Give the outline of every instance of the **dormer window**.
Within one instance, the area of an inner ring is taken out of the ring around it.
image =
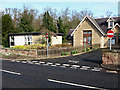
[[[112,18],[110,18],[106,21],[108,22],[108,28],[112,28],[114,25],[114,21],[116,21]]]
[[[110,21],[110,26],[108,27],[113,27],[113,21]]]

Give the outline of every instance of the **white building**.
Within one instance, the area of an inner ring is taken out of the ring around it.
[[[9,46],[12,47],[13,46],[24,45],[28,44],[29,45],[38,44],[42,43],[43,38],[46,42],[46,40],[45,33],[41,32],[43,33],[36,32],[34,33],[16,33],[7,35],[9,36]],[[50,34],[51,38],[51,43],[50,41],[51,45],[62,44],[62,35],[60,34],[54,34],[56,33],[52,34],[54,33]]]

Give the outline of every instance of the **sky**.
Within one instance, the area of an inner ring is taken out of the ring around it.
[[[77,10],[78,12],[86,9],[91,10],[93,12],[93,16],[96,17],[98,17],[105,16],[105,12],[108,11],[112,12],[113,13],[112,16],[117,15],[118,13],[118,1],[120,0],[20,0],[18,3],[18,0],[1,0],[0,3],[0,11],[1,9],[4,10],[6,8],[14,8],[23,9],[23,7],[24,5],[30,7],[30,8],[39,10],[39,13],[43,13],[44,8],[48,8],[57,9],[58,12],[62,10],[63,9],[68,8],[72,11],[73,10]]]

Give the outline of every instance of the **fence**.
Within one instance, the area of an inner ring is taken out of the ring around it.
[[[72,51],[76,51],[77,49],[78,53],[80,53],[87,48],[91,47],[91,46],[87,45],[84,46],[76,47],[69,47],[63,48],[53,49],[49,49],[48,52],[48,56],[51,57],[56,56],[60,56],[62,52],[68,52],[70,56],[71,52]],[[46,50],[37,50],[36,53],[37,53],[37,57],[40,57],[38,58],[42,57],[46,57],[47,55],[46,56],[47,52]],[[92,48],[98,48],[101,46],[98,44],[94,44],[96,45],[92,45],[92,46]]]
[[[4,55],[11,54],[17,54],[24,55],[36,58],[46,57],[47,55],[46,56],[47,52],[46,50],[33,50],[19,49],[15,49],[5,48],[1,48],[0,53],[1,54],[6,54]],[[64,52],[68,52],[69,54],[70,55],[71,55],[71,51],[76,51],[77,49],[78,53],[81,53],[83,49],[84,50],[89,47],[91,46],[87,45],[86,46],[74,47],[63,47],[65,48],[61,47],[63,48],[53,49],[49,49],[48,52],[48,56],[50,57],[57,56],[61,56],[61,53]],[[97,48],[101,47],[100,46],[99,44],[94,44],[96,45],[92,45],[92,47]]]

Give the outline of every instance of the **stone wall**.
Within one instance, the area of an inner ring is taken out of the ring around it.
[[[120,49],[115,49],[110,51],[109,49],[102,49],[103,55],[102,56],[103,64],[109,65],[107,64],[114,65],[120,65]]]
[[[36,50],[29,50],[17,49],[3,48],[1,48],[0,51],[1,54],[9,55],[10,54],[17,54],[29,56],[34,57],[36,57]]]
[[[91,30],[92,32],[92,44],[101,44],[102,43],[101,39],[102,40],[101,38],[102,36],[95,26],[87,19],[85,19],[81,24],[76,31],[73,36],[73,46],[82,46],[83,44],[83,31],[86,30]]]

